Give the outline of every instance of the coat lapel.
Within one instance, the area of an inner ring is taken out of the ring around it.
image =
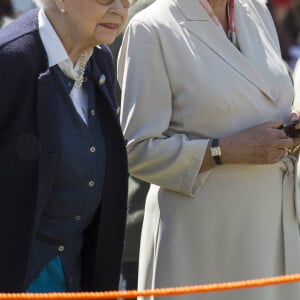
[[[277,44],[271,34],[266,29],[267,26],[256,12],[256,8],[254,7],[250,9],[250,6],[255,4],[250,2],[245,4],[245,0],[236,0],[235,21],[236,19],[237,36],[240,46],[241,51],[246,59],[245,61],[254,71],[253,73],[256,79],[256,82],[260,82],[264,84],[266,93],[268,88],[268,96],[272,99],[274,98],[269,89],[265,79],[269,77],[270,68],[269,64],[281,66],[282,65],[284,69],[282,57],[281,56],[279,43]],[[271,22],[269,25],[272,26]]]
[[[101,70],[99,66],[96,62],[94,58],[93,57],[92,64],[92,76],[95,83],[98,89],[107,101],[113,111],[118,112],[119,108],[116,104],[114,100],[112,99],[111,95],[108,90],[107,85],[106,78],[107,80],[107,75]]]
[[[247,5],[243,4],[242,0],[236,0],[236,27],[242,27],[242,29],[237,31],[237,35],[243,54],[229,41],[223,31],[219,29],[206,12],[198,0],[193,0],[189,1],[183,0],[172,0],[182,13],[184,18],[179,21],[181,25],[191,32],[205,44],[212,51],[226,62],[233,69],[262,91],[265,95],[271,99],[273,99],[271,92],[260,73],[261,69],[257,67],[257,62],[255,58],[258,52],[256,46],[258,45],[253,45],[253,40],[258,40],[257,35],[258,35],[257,30],[251,30],[251,38],[252,44],[245,40],[244,35],[249,36],[249,33],[245,30],[253,21],[250,16],[250,13]]]

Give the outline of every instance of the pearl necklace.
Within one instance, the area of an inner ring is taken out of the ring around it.
[[[74,85],[74,88],[81,88],[82,85],[84,80],[84,76],[87,60],[86,62],[86,57],[85,53],[83,54],[81,54],[79,60],[79,74],[75,78],[71,78],[75,81]]]
[[[79,60],[79,68],[78,73],[75,71],[71,62],[67,60],[60,63],[59,64],[60,69],[64,72],[63,73],[73,80],[74,80],[74,88],[81,88],[83,83],[84,79],[85,70],[87,62],[90,56],[85,53],[84,53],[80,55]]]

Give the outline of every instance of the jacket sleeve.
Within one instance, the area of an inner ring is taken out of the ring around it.
[[[118,79],[122,89],[121,110],[121,123],[125,137],[128,141],[127,147],[130,172],[136,177],[168,189],[192,196],[197,194],[210,172],[198,175],[207,146],[208,140],[191,139],[184,133],[172,132],[169,127],[172,121],[172,104],[173,92],[164,59],[164,55],[159,40],[159,33],[155,30],[136,20],[132,20],[124,35],[123,43],[119,52],[118,69]]]

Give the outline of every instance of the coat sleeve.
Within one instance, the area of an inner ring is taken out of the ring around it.
[[[210,172],[205,172],[199,176],[199,172],[206,149],[208,140],[192,140],[183,132],[173,132],[169,129],[172,122],[172,102],[173,94],[177,92],[172,90],[167,68],[165,64],[163,51],[160,45],[158,31],[134,19],[127,28],[119,54],[118,65],[118,79],[122,89],[121,110],[121,123],[125,137],[128,141],[127,148],[130,172],[136,177],[162,187],[192,196],[197,194]]]

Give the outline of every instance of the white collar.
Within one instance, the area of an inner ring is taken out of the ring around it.
[[[39,31],[41,38],[42,42],[44,46],[48,57],[49,67],[51,67],[60,63],[66,60],[70,60],[70,59],[61,41],[50,22],[45,13],[43,9],[40,9],[38,16]]]
[[[72,75],[71,78],[76,77],[78,74],[80,67],[79,60],[73,68],[73,64],[66,51],[60,39],[46,15],[44,10],[40,9],[38,16],[39,32],[48,57],[49,67],[51,67],[55,65],[59,65],[63,70],[69,70],[67,73]],[[85,65],[93,53],[93,49],[92,51],[86,53],[85,58]]]

